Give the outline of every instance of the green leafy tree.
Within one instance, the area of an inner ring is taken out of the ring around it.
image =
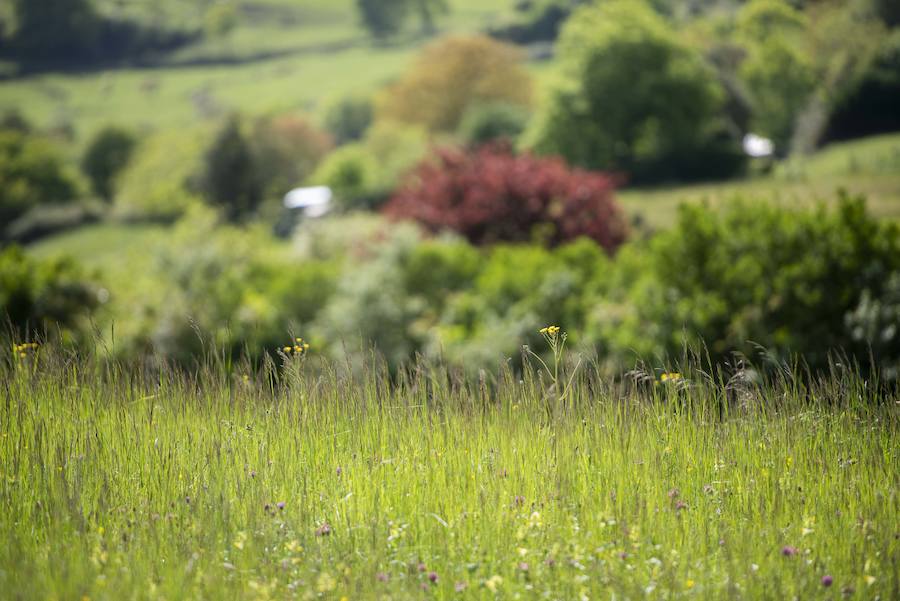
[[[738,75],[751,100],[753,111],[750,125],[753,130],[773,139],[779,152],[786,153],[799,115],[808,104],[816,87],[817,77],[815,66],[806,46],[808,22],[803,14],[783,0],[753,0],[743,7],[737,16],[737,35],[747,50],[747,57],[738,69]]]
[[[253,167],[263,192],[270,197],[280,197],[292,188],[302,183],[313,171],[319,163],[332,149],[333,143],[330,135],[316,127],[308,120],[291,114],[286,114],[257,120],[253,125],[251,141],[249,141]]]
[[[386,38],[399,32],[408,16],[408,0],[356,0],[356,4],[362,24],[375,38]]]
[[[263,186],[251,146],[241,129],[240,119],[231,116],[226,122],[207,151],[205,169],[202,179],[203,191],[208,201],[222,208],[225,215],[230,221],[238,221],[252,214],[261,202],[263,194]]]
[[[736,130],[724,117],[724,94],[716,75],[697,53],[674,38],[667,23],[643,2],[612,1],[582,7],[567,21],[559,41],[559,51],[568,77],[566,83],[556,90],[531,136],[531,143],[538,152],[560,155],[579,166],[625,172],[636,182],[731,175],[743,164]]]
[[[751,129],[771,138],[779,151],[787,151],[797,117],[808,103],[816,85],[816,77],[813,67],[805,56],[783,40],[775,36],[755,49],[741,67],[740,75],[752,100],[754,110],[751,119]]]
[[[470,144],[479,145],[495,140],[506,139],[514,142],[525,129],[529,115],[527,111],[521,107],[502,103],[489,103],[482,105],[474,106],[466,111],[460,123],[459,132],[461,138]]]
[[[423,32],[428,33],[432,33],[436,30],[435,19],[439,15],[447,12],[449,8],[446,0],[410,0],[414,10],[418,13]]]
[[[454,132],[467,110],[480,104],[500,102],[524,108],[529,106],[531,98],[531,78],[520,62],[522,55],[517,48],[482,35],[467,35],[442,38],[425,47],[411,66],[396,83],[388,88],[379,99],[377,112],[380,118],[423,126],[432,132]]]
[[[123,129],[115,127],[107,127],[96,134],[89,144],[82,159],[81,168],[90,180],[94,192],[106,201],[111,201],[114,194],[114,182],[116,177],[128,163],[132,155],[136,142],[134,136],[129,132]]]
[[[437,16],[446,12],[448,8],[446,0],[356,0],[357,9],[363,26],[376,38],[386,38],[399,32],[403,27],[411,13],[415,13],[419,19],[423,32],[429,34],[435,31],[435,21]]]
[[[94,282],[84,274],[80,268],[69,259],[56,259],[41,261],[30,258],[18,246],[12,246],[0,251],[0,316],[11,324],[17,336],[24,338],[36,334],[51,334],[57,332],[77,334],[86,332],[86,320],[99,304]]]
[[[325,120],[326,127],[334,138],[337,144],[343,144],[361,139],[373,121],[373,106],[371,101],[367,98],[346,97],[334,104],[328,109]]]
[[[101,26],[101,22],[89,0],[13,0],[17,25],[12,45],[24,59],[38,61],[92,55],[97,51]]]
[[[69,202],[77,196],[77,186],[73,178],[65,171],[61,160],[52,147],[46,140],[15,130],[0,130],[0,223],[7,224],[37,205]]]

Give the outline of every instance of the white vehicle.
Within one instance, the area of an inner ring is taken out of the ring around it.
[[[302,209],[304,217],[311,218],[321,217],[331,209],[332,192],[330,188],[326,186],[314,186],[312,187],[306,187],[296,188],[292,190],[285,195],[283,203],[286,208],[291,209]]]

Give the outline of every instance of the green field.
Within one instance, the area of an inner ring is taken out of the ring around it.
[[[391,599],[433,598],[684,599],[893,598],[898,597],[900,433],[897,396],[883,396],[875,384],[837,366],[834,374],[807,385],[790,376],[763,382],[746,371],[722,381],[686,369],[683,378],[662,382],[657,369],[633,384],[601,381],[589,367],[580,370],[564,401],[543,371],[465,385],[438,367],[424,367],[392,386],[375,367],[354,379],[339,366],[288,358],[283,368],[264,372],[212,362],[194,374],[155,373],[68,356],[46,347],[1,365],[5,396],[0,406],[0,510],[0,587],[20,599]]]
[[[255,1],[243,3],[240,24],[227,38],[208,40],[181,50],[152,67],[111,69],[98,72],[44,74],[0,81],[0,112],[16,109],[40,127],[69,126],[81,140],[106,124],[113,123],[145,130],[188,126],[198,121],[216,119],[234,110],[257,114],[294,110],[316,113],[326,103],[351,93],[370,93],[399,74],[426,40],[417,35],[415,23],[410,23],[408,34],[386,45],[373,42],[359,25],[353,0]],[[449,14],[438,21],[443,32],[478,31],[511,13],[511,2],[504,0],[451,0]],[[162,22],[193,23],[200,20],[201,11],[194,6],[164,1],[156,9]],[[156,12],[135,9],[133,16],[152,22]]]
[[[675,220],[678,204],[694,202],[705,202],[716,207],[738,198],[750,200],[761,199],[787,206],[809,206],[818,202],[831,203],[836,200],[838,189],[866,196],[869,208],[874,215],[900,221],[900,134],[886,134],[847,142],[832,143],[809,157],[796,157],[777,166],[772,174],[730,181],[643,189],[625,189],[617,196],[631,216],[656,229],[665,228]]]

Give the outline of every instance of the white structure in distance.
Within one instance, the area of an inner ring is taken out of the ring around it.
[[[762,158],[772,156],[774,152],[774,143],[769,139],[752,133],[748,133],[743,138],[743,151],[749,156],[755,158]]]
[[[326,186],[307,187],[295,188],[286,194],[283,201],[284,206],[289,209],[302,209],[304,217],[313,218],[320,217],[328,212],[331,208],[332,192],[330,188]]]

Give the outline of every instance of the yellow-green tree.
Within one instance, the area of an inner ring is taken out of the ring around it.
[[[433,132],[455,132],[467,110],[473,106],[490,102],[503,102],[514,106],[529,107],[531,99],[531,79],[521,64],[521,54],[516,48],[481,35],[448,37],[433,43],[425,48],[414,63],[398,82],[387,89],[378,100],[378,116],[386,119],[420,125]]]

